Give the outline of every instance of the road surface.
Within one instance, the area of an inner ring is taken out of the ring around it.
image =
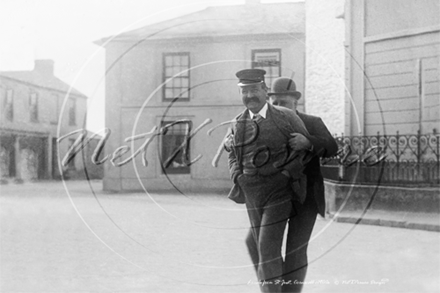
[[[247,215],[242,205],[235,204],[222,194],[150,194],[142,193],[108,194],[101,192],[101,181],[67,181],[65,186],[60,182],[46,182],[2,185],[0,201],[1,238],[0,255],[0,292],[169,292],[208,293],[259,292],[256,278],[245,248],[244,240],[248,227]],[[309,248],[310,267],[303,292],[440,292],[440,233],[434,232],[376,226],[337,223],[318,218]]]

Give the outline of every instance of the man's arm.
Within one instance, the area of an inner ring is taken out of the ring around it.
[[[330,157],[336,154],[338,150],[337,144],[335,140],[325,125],[321,118],[314,116],[304,114],[300,113],[299,116],[304,122],[309,134],[305,135],[296,134],[292,133],[292,137],[289,141],[290,146],[294,150],[308,150],[315,154],[319,155],[322,157]]]
[[[278,125],[282,130],[287,137],[291,133],[297,133],[306,136],[310,135],[304,123],[297,114],[297,113],[287,108],[274,106],[274,107],[282,112],[282,117],[281,117],[284,121]],[[292,149],[286,164],[282,168],[282,173],[287,176],[295,180],[299,179],[303,175],[304,165],[304,161],[308,153],[305,151],[296,151]]]
[[[230,177],[235,184],[239,175],[243,173],[241,169],[238,161],[237,160],[236,151],[234,146],[231,146],[228,153],[228,163],[230,175]],[[229,140],[233,140],[233,134],[232,131],[229,135]]]
[[[275,108],[283,113],[282,119],[286,119],[287,126],[289,127],[288,131],[291,133],[300,133],[304,135],[309,135],[309,133],[305,124],[301,118],[299,117],[297,113],[290,109],[283,107],[275,106],[271,105]],[[279,127],[282,125],[278,125]]]

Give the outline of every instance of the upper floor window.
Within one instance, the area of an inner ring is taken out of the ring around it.
[[[163,53],[163,80],[164,82],[170,79],[163,87],[163,100],[171,100],[177,98],[179,101],[184,100],[188,101],[190,93],[190,82],[189,84],[190,76],[189,72],[190,62],[190,58],[189,53],[185,52],[180,53]]]
[[[30,120],[33,122],[38,122],[38,97],[37,93],[31,93],[29,100],[29,102]]]
[[[161,126],[166,128],[162,136],[161,155],[163,172],[169,174],[190,174],[190,166],[187,165],[190,161],[190,145],[186,145],[185,143],[191,129],[192,123],[189,121],[163,121]]]
[[[267,86],[270,87],[274,79],[281,76],[281,49],[259,49],[257,50],[252,50],[252,68],[262,69],[266,71],[265,80]]]
[[[58,94],[52,94],[51,97],[52,108],[51,109],[51,121],[49,121],[53,124],[57,124],[58,122],[60,109],[59,111],[60,106],[59,103],[60,103]]]
[[[69,98],[68,102],[68,106],[69,112],[68,111],[69,119],[69,125],[72,126],[76,125],[76,99],[72,98]]]
[[[14,108],[13,105],[13,90],[9,89],[10,90],[6,90],[5,104],[4,107],[4,113],[6,120],[11,121],[13,121]]]

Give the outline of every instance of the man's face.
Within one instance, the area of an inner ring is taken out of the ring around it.
[[[273,105],[275,105],[288,108],[293,110],[296,111],[297,105],[297,98],[291,95],[271,95],[270,98],[270,103]]]
[[[240,92],[242,96],[242,99],[243,103],[246,107],[248,109],[254,113],[258,113],[264,105],[266,103],[267,91],[266,87],[261,83],[262,84],[257,84],[245,86],[241,87]]]

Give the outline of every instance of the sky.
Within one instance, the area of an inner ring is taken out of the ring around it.
[[[105,0],[0,0],[0,71],[32,70],[36,59],[52,59],[55,63],[55,75],[89,97],[88,106],[87,129],[97,131],[104,127],[104,111],[105,93],[104,88],[105,50],[92,42],[101,38],[114,35],[143,26],[200,10],[210,6],[243,4],[244,0]],[[261,3],[286,2],[295,2],[299,0],[262,0]]]

